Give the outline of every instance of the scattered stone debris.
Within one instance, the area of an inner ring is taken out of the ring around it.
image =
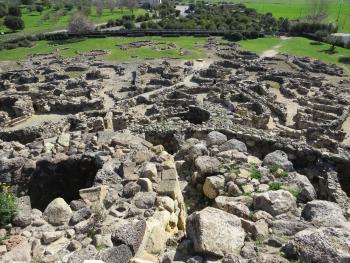
[[[345,126],[349,117],[349,83],[340,68],[306,58],[288,57],[261,58],[249,52],[240,51],[236,45],[220,44],[210,38],[206,45],[210,58],[194,61],[170,60],[111,64],[94,56],[81,55],[73,59],[62,58],[54,54],[33,56],[20,64],[22,69],[2,72],[0,76],[0,179],[17,197],[18,211],[9,223],[0,226],[0,262],[86,263],[207,262],[316,262],[347,262],[350,257],[350,182],[349,178],[350,156],[346,139],[350,132]],[[155,43],[137,42],[126,48],[136,48]]]

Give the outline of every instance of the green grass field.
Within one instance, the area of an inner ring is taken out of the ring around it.
[[[243,3],[249,7],[254,8],[259,12],[264,13],[271,12],[276,18],[283,17],[294,19],[300,19],[306,16],[311,7],[310,4],[310,0],[205,0],[203,1],[214,3],[224,2]],[[339,12],[339,32],[350,32],[350,0],[329,0],[329,16],[327,20],[332,22],[336,22]],[[183,2],[189,3],[189,0],[184,0]]]
[[[193,59],[204,57],[206,53],[203,49],[196,45],[202,43],[206,42],[207,38],[182,37],[178,38],[174,37],[174,38],[150,37],[146,38],[138,37],[133,38],[113,38],[89,39],[73,43],[58,45],[53,45],[46,41],[38,41],[32,48],[19,48],[11,50],[6,50],[0,51],[0,60],[4,61],[21,60],[33,54],[54,52],[58,49],[59,54],[66,57],[72,57],[77,56],[77,53],[87,52],[96,49],[101,49],[110,51],[112,53],[104,57],[108,60],[117,61],[124,61],[136,59],[174,58]],[[150,40],[158,43],[156,46],[150,47],[135,48],[126,50],[122,50],[117,45],[125,44],[141,40]],[[176,48],[166,49],[169,44],[176,44]],[[186,53],[181,56],[181,49]]]
[[[69,20],[71,16],[75,11],[74,9],[70,11],[65,14],[62,13],[62,10],[56,11],[49,9],[44,10],[41,15],[39,12],[29,12],[26,8],[22,8],[22,18],[25,24],[25,29],[22,31],[15,34],[28,33],[38,33],[57,30],[66,28],[68,24]],[[120,18],[125,15],[131,15],[132,13],[129,9],[115,9],[112,14],[109,9],[104,9],[103,13],[100,17],[96,13],[96,9],[93,8],[91,13],[89,17],[90,20],[96,23],[101,23],[106,22],[110,19],[116,19]],[[145,13],[146,12],[143,8],[134,10],[134,15],[137,16]],[[0,31],[9,32],[7,28],[0,23]]]
[[[243,49],[255,52],[261,54],[265,51],[273,49],[279,52],[283,53],[287,53],[300,56],[306,56],[323,61],[323,62],[337,64],[343,67],[350,72],[350,50],[348,49],[337,47],[335,54],[328,54],[326,51],[329,49],[330,45],[328,44],[316,42],[305,38],[297,37],[286,39],[285,40],[278,38],[265,38],[252,40],[248,40],[240,41],[239,43]]]

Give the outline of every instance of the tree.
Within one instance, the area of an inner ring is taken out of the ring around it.
[[[103,12],[103,9],[104,5],[103,0],[94,0],[93,3],[95,5],[96,9],[96,13],[98,16],[102,16]]]
[[[40,5],[36,5],[36,11],[40,13],[41,15],[44,9],[43,6]]]
[[[117,4],[116,5],[116,0],[107,0],[107,5],[110,10],[111,14],[112,13],[114,12],[114,8],[115,8]]]
[[[19,17],[23,14],[21,14],[21,9],[17,6],[11,6],[8,8],[8,12],[9,16],[15,16]]]
[[[312,22],[320,22],[326,18],[328,16],[330,4],[329,0],[309,0],[308,17]]]
[[[8,10],[6,5],[4,3],[0,3],[0,18],[4,17],[8,14]]]
[[[79,34],[85,34],[93,32],[95,28],[93,24],[89,21],[85,15],[81,13],[76,13],[71,17],[68,28],[69,33],[81,35]]]
[[[24,22],[20,17],[14,16],[6,16],[4,20],[4,24],[5,26],[13,31],[19,30],[23,30],[25,26],[24,23]]]
[[[136,0],[121,0],[121,6],[128,8],[133,13],[135,8],[138,6],[138,1]]]

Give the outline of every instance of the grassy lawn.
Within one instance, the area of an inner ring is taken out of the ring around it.
[[[119,61],[126,61],[136,59],[172,58],[195,59],[206,56],[206,52],[195,44],[198,44],[206,42],[207,38],[182,37],[177,38],[147,37],[136,37],[134,38],[113,38],[89,39],[73,43],[58,45],[53,45],[46,41],[38,41],[32,48],[19,48],[12,50],[6,50],[0,51],[0,60],[20,60],[25,58],[32,54],[45,53],[53,52],[59,49],[58,53],[63,56],[68,57],[72,57],[77,56],[77,53],[87,52],[96,49],[101,49],[110,51],[112,53],[105,56],[106,60]],[[123,50],[117,45],[121,45],[142,40],[148,40],[159,43],[155,46],[129,49],[127,50]],[[167,47],[170,44],[176,44],[176,48],[166,49],[162,50],[162,48]],[[186,51],[186,54],[182,56],[180,50]]]
[[[38,12],[29,12],[27,8],[22,8],[22,18],[25,24],[25,29],[22,31],[15,34],[32,33],[37,33],[57,30],[66,28],[68,24],[69,20],[71,16],[76,10],[66,11],[61,10],[57,11],[50,9],[45,9],[41,14]],[[89,17],[90,20],[96,23],[101,23],[106,22],[110,19],[116,19],[120,18],[125,15],[131,15],[132,13],[129,9],[115,9],[112,14],[109,9],[104,9],[103,13],[100,17],[96,13],[96,9],[92,7],[92,11]],[[134,10],[134,15],[137,16],[145,13],[146,12],[143,8]],[[0,31],[9,32],[7,28],[0,23]]]
[[[329,54],[325,52],[330,46],[329,44],[321,43],[316,42],[305,38],[297,37],[286,39],[285,40],[278,38],[264,38],[252,40],[245,40],[239,42],[243,49],[255,52],[261,54],[265,51],[270,49],[274,49],[282,53],[287,53],[300,56],[306,56],[321,60],[327,63],[332,63],[337,64],[344,67],[350,72],[350,50],[348,49],[337,47],[335,54]]]
[[[283,17],[292,19],[296,19],[305,17],[308,13],[310,7],[309,0],[204,0],[207,2],[215,3],[224,2],[243,3],[247,6],[255,9],[259,12],[264,13],[271,12],[276,18]],[[340,8],[339,31],[342,32],[350,32],[350,0],[329,0],[330,5],[329,8],[329,16],[328,20],[332,22],[336,21],[338,14]],[[344,2],[342,6],[340,6],[340,2]],[[187,0],[182,1],[185,2],[192,2]]]

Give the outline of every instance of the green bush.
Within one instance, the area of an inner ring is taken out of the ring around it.
[[[258,180],[262,178],[262,174],[261,173],[258,169],[258,168],[256,164],[252,164],[250,170],[250,174],[251,178],[255,179],[259,179]]]
[[[24,28],[24,22],[20,17],[14,16],[6,16],[4,20],[4,24],[5,26],[13,31],[19,30],[23,30]]]
[[[6,184],[2,184],[1,186],[0,199],[0,225],[5,225],[11,222],[17,211],[17,207],[16,198],[9,190],[9,188]]]
[[[22,16],[21,9],[17,6],[11,6],[9,7],[8,8],[8,13],[10,16],[14,16],[18,17]]]
[[[233,32],[225,34],[224,38],[230,41],[239,41],[243,39],[243,35],[241,33],[237,32]]]
[[[269,184],[269,189],[275,191],[279,190],[282,188],[283,184],[280,182],[273,182]]]
[[[273,164],[269,166],[269,169],[271,173],[278,177],[288,177],[288,172],[286,171],[278,165],[277,164]]]

